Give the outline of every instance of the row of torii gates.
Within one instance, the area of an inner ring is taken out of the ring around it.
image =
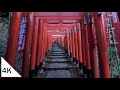
[[[55,41],[63,46],[68,52],[69,56],[71,56],[75,61],[76,59],[79,63],[79,68],[87,71],[87,73],[88,77],[91,72],[93,78],[107,78],[111,78],[111,74],[110,70],[107,46],[106,26],[104,25],[102,20],[103,18],[103,12],[78,12],[81,14],[74,16],[75,11],[70,17],[69,15],[71,14],[66,14],[66,16],[58,16],[60,15],[53,16],[47,15],[49,16],[40,16],[41,12],[12,12],[10,15],[10,20],[9,33],[8,44],[6,53],[5,58],[10,65],[14,67],[15,65],[16,56],[18,53],[18,49],[17,51],[19,38],[21,20],[22,16],[26,16],[27,22],[26,30],[25,35],[25,43],[23,53],[22,71],[21,73],[22,77],[29,77],[29,72],[33,71],[40,68],[48,50],[52,49],[51,48],[52,43]],[[119,39],[120,35],[117,35],[116,39],[118,43],[118,50],[120,54],[120,41]],[[118,23],[113,23],[113,24],[117,34],[120,34],[117,30],[118,28]],[[117,18],[118,20],[118,14],[116,11]],[[98,62],[97,61],[97,57],[96,56],[98,55]],[[98,64],[99,61],[99,69],[97,62]],[[47,12],[49,13],[47,14],[51,13],[53,12]],[[100,77],[99,76],[100,73]]]

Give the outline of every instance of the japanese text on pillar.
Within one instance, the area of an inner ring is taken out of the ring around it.
[[[18,47],[18,51],[22,51],[24,49],[25,37],[26,24],[27,21],[25,16],[23,16],[21,21],[20,30],[19,38]]]

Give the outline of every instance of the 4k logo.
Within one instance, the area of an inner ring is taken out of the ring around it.
[[[2,71],[2,72],[7,73],[11,73],[11,68],[4,68]]]
[[[10,65],[1,57],[1,77],[21,77],[21,75],[17,73],[17,71]]]

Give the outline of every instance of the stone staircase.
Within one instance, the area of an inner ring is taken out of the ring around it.
[[[47,56],[44,62],[44,65],[42,67],[42,72],[41,74],[40,72],[38,77],[43,78],[79,78],[79,75],[76,73],[78,69],[78,65],[77,64],[73,64],[71,59],[67,59],[69,58],[67,54],[63,48],[59,45],[55,43],[54,43],[52,47],[52,50],[48,52]]]

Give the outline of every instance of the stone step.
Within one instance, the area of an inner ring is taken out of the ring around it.
[[[49,71],[47,74],[46,78],[71,78],[71,72],[70,74],[69,70],[51,70],[53,71]]]
[[[47,66],[42,67],[43,69],[50,70],[59,70],[63,69],[61,70],[68,69],[66,70],[70,69],[74,69],[78,68],[78,67],[70,65],[69,65],[66,63],[51,63]]]
[[[51,50],[53,51],[49,51],[52,52],[66,52],[63,50]]]
[[[50,52],[50,54],[66,54],[66,52]]]
[[[75,70],[80,68],[77,67],[70,67],[66,68],[68,67],[64,68],[50,68],[42,67],[43,70],[66,70],[75,69]]]
[[[49,64],[47,68],[68,68],[68,65],[65,63],[60,64],[62,63],[52,63],[50,64]]]
[[[59,51],[60,52],[65,50],[61,50],[55,49],[51,51]]]
[[[66,59],[46,59],[48,60],[44,60],[47,61],[70,61]]]
[[[67,59],[63,58],[54,59],[53,57],[53,59],[49,59],[45,60],[45,62],[52,63],[52,62],[55,63],[55,62],[58,63],[63,63],[66,62],[66,63],[70,62],[68,63],[73,62]]]
[[[56,53],[58,54],[48,54],[51,56],[66,56],[68,54],[62,54]]]
[[[52,48],[55,49],[61,49],[63,48],[57,47]]]
[[[50,55],[46,57],[54,57],[52,58],[57,57],[61,58],[64,57],[69,57],[67,55],[61,56],[53,56]]]
[[[52,56],[53,57],[47,56],[48,59],[61,59],[59,58],[63,59],[61,58],[65,59],[63,58],[68,59],[70,57],[64,56],[66,57],[62,56],[63,57],[57,56],[58,57]]]
[[[59,50],[55,51],[56,50],[52,51],[54,50],[50,51],[51,52],[58,53],[56,52],[62,53],[66,52],[62,50],[63,51],[57,51]]]
[[[62,50],[64,49],[55,47],[52,49],[58,49]]]
[[[72,61],[44,61],[47,63],[70,63]]]
[[[68,55],[65,55],[61,54],[63,55],[54,55],[56,54],[53,55],[49,54],[51,55],[47,55],[51,57],[57,56],[55,57],[62,57],[63,56],[64,57]]]

